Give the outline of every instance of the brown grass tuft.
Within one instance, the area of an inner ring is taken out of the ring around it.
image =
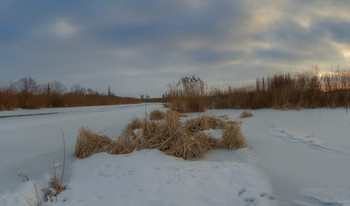
[[[78,157],[79,158],[85,158],[90,156],[96,153],[103,152],[107,152],[111,149],[111,145],[112,141],[111,139],[104,135],[101,135],[97,133],[92,132],[88,127],[81,127],[79,130],[78,138],[77,139],[75,151],[74,156]]]
[[[140,119],[136,118],[134,118],[131,123],[126,126],[130,128],[133,130],[141,128],[142,124],[142,121]]]
[[[65,190],[66,188],[65,186],[61,185],[61,184],[56,175],[53,175],[55,176],[51,178],[51,182],[52,186],[51,184],[52,188],[54,188],[56,191],[56,193],[51,196],[57,196],[57,194],[58,194]]]
[[[186,160],[195,158],[200,157],[206,153],[209,149],[206,144],[202,144],[198,139],[192,138],[191,134],[186,130],[178,123],[174,124],[172,118],[168,118],[168,120],[158,123],[148,122],[146,121],[143,128],[143,132],[141,138],[141,142],[140,149],[158,149],[168,155],[171,155],[176,157],[180,157]]]
[[[216,149],[220,148],[220,140],[202,132],[198,132],[200,133],[195,133],[193,136],[193,138],[198,140],[203,144],[210,149]]]
[[[239,123],[231,121],[229,123],[228,121],[227,127],[224,129],[221,140],[221,147],[226,149],[233,150],[246,147],[247,145],[244,137],[241,131],[241,127],[240,127]]]
[[[135,146],[134,142],[130,141],[126,141],[128,140],[122,138],[118,138],[118,140],[112,143],[112,148],[110,152],[112,154],[127,154],[133,152],[134,148],[135,150]]]
[[[165,154],[183,158],[183,159],[187,160],[195,158],[202,157],[210,148],[206,142],[200,140],[205,140],[203,139],[198,139],[194,137],[196,136],[191,136],[190,133],[185,130],[181,127],[170,127],[170,128],[167,132],[169,136],[167,138],[168,142],[168,146],[163,147],[165,148],[161,148],[159,149],[165,153]]]
[[[152,120],[161,120],[166,118],[166,113],[163,112],[159,110],[155,110],[151,112],[149,117],[151,121]]]
[[[187,120],[184,127],[188,130],[194,133],[196,133],[200,131],[211,129],[222,129],[224,128],[226,123],[222,120],[218,118],[211,117],[206,115],[204,115],[197,118],[188,120]]]
[[[250,112],[245,110],[245,112],[244,110],[240,116],[240,118],[248,118],[253,116],[254,115]]]

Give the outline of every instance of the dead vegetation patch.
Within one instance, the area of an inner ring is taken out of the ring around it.
[[[233,121],[229,121],[227,124],[226,128],[224,129],[220,143],[221,148],[232,150],[243,148],[247,146],[245,139],[241,131],[241,127],[240,127],[239,123]]]
[[[133,130],[141,128],[142,122],[142,121],[137,118],[135,118],[131,121],[132,122],[128,124],[127,127],[132,129]]]
[[[196,133],[200,131],[212,129],[224,129],[226,126],[226,122],[223,120],[219,118],[212,117],[207,115],[204,115],[197,118],[187,120],[184,126],[185,128],[193,133]]]
[[[180,157],[186,160],[201,157],[211,149],[215,149],[222,148],[231,150],[245,147],[246,143],[241,131],[239,123],[205,115],[197,118],[187,120],[184,124],[181,125],[179,113],[174,111],[168,110],[164,118],[158,121],[152,121],[145,118],[144,120],[135,119],[129,124],[125,128],[116,141],[114,141],[103,135],[94,133],[88,128],[82,127],[79,132],[75,155],[80,158],[84,158],[99,152],[107,152],[111,154],[125,154],[130,153],[135,150],[150,149],[157,149],[168,155]],[[216,138],[201,131],[210,129],[219,129],[223,130],[221,138]]]
[[[240,118],[248,118],[253,116],[254,115],[250,112],[246,110],[242,112],[240,116]]]
[[[104,135],[97,133],[92,132],[89,127],[80,127],[79,132],[76,144],[74,156],[75,156],[79,158],[85,158],[90,156],[96,153],[103,152],[109,152],[111,148],[112,142],[112,140],[108,137]]]
[[[151,112],[149,117],[151,121],[152,120],[161,120],[166,118],[166,113],[163,112],[159,110],[155,110]]]

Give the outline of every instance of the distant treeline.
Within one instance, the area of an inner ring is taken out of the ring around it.
[[[254,109],[265,108],[288,109],[314,108],[321,107],[341,107],[350,108],[350,70],[338,70],[320,74],[316,69],[305,72],[292,74],[291,73],[281,74],[256,79],[256,84],[251,86],[235,87],[237,88],[230,87],[222,89],[215,88],[208,91],[205,83],[199,78],[195,77],[183,77],[179,82],[168,85],[169,89],[163,96],[168,102],[170,106],[181,112],[199,112],[203,111],[207,108],[223,109],[227,108],[240,109]]]
[[[140,103],[139,99],[127,97],[119,97],[110,92],[109,87],[107,93],[100,93],[90,88],[85,88],[78,85],[74,85],[68,90],[64,85],[57,81],[51,82],[47,84],[40,85],[32,77],[25,77],[15,82],[11,82],[0,86],[0,110],[11,110],[16,108],[33,109],[41,108],[64,107],[90,106],[105,105],[127,104],[136,103]]]

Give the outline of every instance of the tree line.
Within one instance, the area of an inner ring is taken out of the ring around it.
[[[7,83],[0,86],[0,110],[11,110],[16,108],[33,109],[41,108],[64,107],[89,106],[122,104],[139,103],[139,99],[128,97],[123,97],[117,96],[111,92],[109,86],[107,94],[101,93],[94,89],[82,87],[79,85],[74,85],[69,89],[61,83],[57,81],[50,82],[46,84],[40,84],[36,82],[36,80],[31,77],[24,77],[17,81]]]

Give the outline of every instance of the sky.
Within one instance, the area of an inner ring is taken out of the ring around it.
[[[58,1],[36,0],[0,0],[0,85],[26,77],[32,77],[39,83],[47,83],[55,80],[60,82],[68,88],[76,84],[106,93],[109,85],[115,95],[137,97],[142,94],[154,97],[161,96],[167,89],[168,82],[179,81],[181,77],[195,75],[207,83],[208,87],[220,88],[253,84],[256,78],[279,73],[304,71],[316,67],[322,72],[337,68],[350,69],[350,0],[344,0],[214,0],[79,0],[62,0]]]

